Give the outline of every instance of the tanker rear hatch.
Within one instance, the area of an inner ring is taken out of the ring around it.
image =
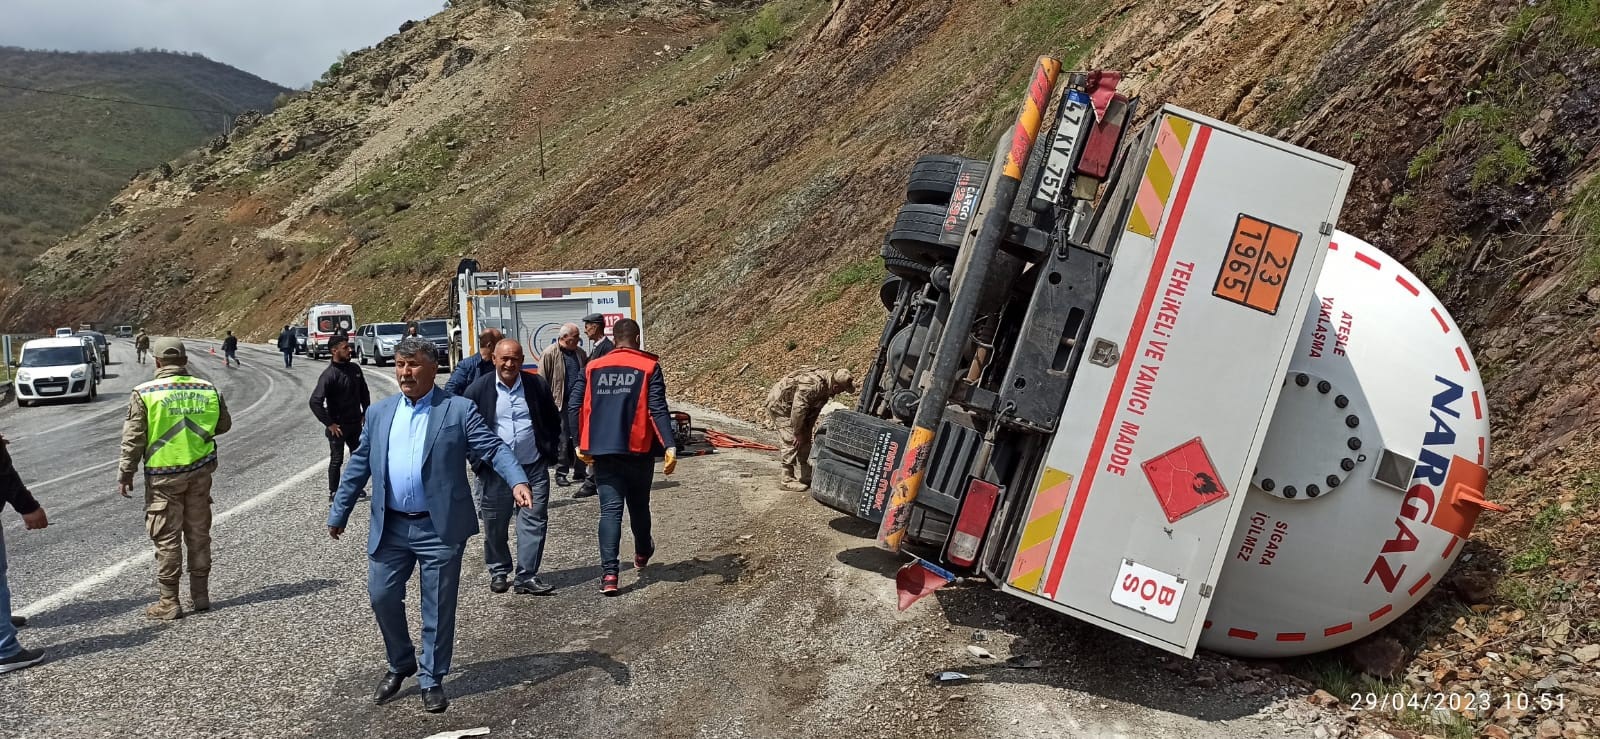
[[[1143,175],[1101,206],[1124,216],[1101,224],[1114,229],[1111,270],[1088,334],[1089,346],[1029,494],[1012,501],[1010,536],[990,557],[988,569],[1011,593],[1173,652],[1193,655],[1312,294],[1352,172],[1344,163],[1169,106],[1158,113],[1135,148]]]

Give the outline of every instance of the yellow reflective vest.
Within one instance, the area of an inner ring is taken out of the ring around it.
[[[189,376],[177,375],[141,384],[135,388],[145,408],[149,441],[145,451],[145,472],[152,475],[177,474],[194,470],[213,462],[217,458],[215,436],[221,413],[220,394],[212,383]]]

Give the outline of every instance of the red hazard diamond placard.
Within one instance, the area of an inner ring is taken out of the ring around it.
[[[1142,466],[1161,506],[1167,515],[1170,524],[1200,509],[1227,497],[1228,493],[1198,436],[1163,454],[1144,462]]]

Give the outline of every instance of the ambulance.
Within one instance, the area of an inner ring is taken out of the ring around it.
[[[1339,647],[1393,623],[1443,579],[1483,510],[1505,510],[1484,498],[1489,449],[1488,398],[1461,329],[1421,279],[1371,244],[1335,229],[1354,169],[1349,164],[1170,105],[1151,111],[1134,133],[1139,102],[1117,92],[1117,74],[1102,72],[1063,73],[1048,56],[1036,66],[1021,111],[988,160],[929,155],[916,162],[882,255],[891,274],[881,294],[889,316],[855,408],[830,414],[814,447],[813,498],[878,525],[879,546],[913,555],[910,598],[956,576],[986,581],[1005,593],[1185,657],[1202,647],[1242,657],[1292,656]]]
[[[461,260],[451,290],[458,336],[453,342],[459,349],[454,362],[478,352],[477,335],[490,328],[499,329],[505,337],[517,339],[524,346],[527,369],[536,369],[539,354],[557,338],[563,325],[570,323],[580,324],[585,316],[597,313],[605,318],[605,333],[609,337],[616,322],[626,317],[643,324],[640,276],[638,269],[607,269],[539,272],[481,271],[475,259]],[[591,351],[593,342],[584,337],[580,346]],[[646,332],[641,331],[641,342],[647,341]]]
[[[348,304],[333,302],[319,302],[308,308],[305,324],[307,333],[306,353],[313,358],[319,359],[329,356],[328,342],[336,334],[343,334],[348,337],[354,337],[356,324],[353,307]]]

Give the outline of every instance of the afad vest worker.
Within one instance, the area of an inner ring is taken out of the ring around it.
[[[639,326],[630,319],[621,319],[614,328],[617,348],[587,365],[580,416],[580,458],[593,464],[600,502],[599,546],[602,570],[601,593],[610,596],[619,595],[619,555],[621,518],[626,507],[634,541],[636,569],[644,569],[655,552],[649,505],[655,455],[665,456],[662,472],[671,475],[676,465],[676,446],[667,404],[665,380],[655,355],[638,350]]]
[[[625,455],[661,456],[669,449],[675,450],[675,440],[667,409],[665,385],[656,356],[638,349],[618,348],[587,366],[584,400],[580,413],[580,448],[590,456]]]
[[[186,350],[179,339],[161,338],[152,342],[153,355],[159,365],[155,379],[135,387],[124,424],[120,465],[120,491],[127,498],[140,461],[144,464],[146,525],[155,547],[160,600],[145,610],[147,616],[165,621],[183,616],[178,587],[187,560],[193,611],[209,611],[211,488],[217,457],[216,436],[231,429],[231,418],[221,394],[211,382],[188,375]]]

